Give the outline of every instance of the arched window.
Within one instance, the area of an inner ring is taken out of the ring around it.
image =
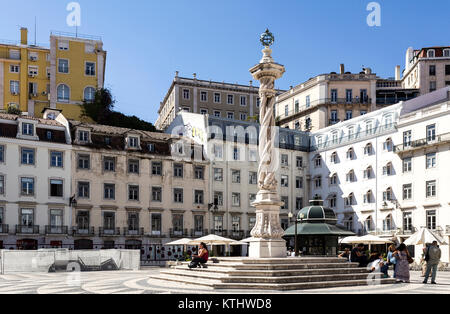
[[[392,216],[390,213],[383,221],[383,231],[389,231],[393,230],[393,226],[392,221],[393,223]]]
[[[372,166],[369,166],[364,172],[364,178],[366,179],[370,179],[372,177],[372,173],[373,169]]]
[[[364,150],[364,154],[367,155],[371,155],[372,153],[373,147],[371,143],[369,143],[365,146]]]
[[[96,92],[95,88],[91,87],[86,87],[84,91],[84,100],[87,101],[93,101],[95,97],[95,92]]]
[[[364,194],[364,203],[367,204],[371,203],[372,199],[372,191],[370,190],[368,191]]]
[[[391,201],[393,198],[392,188],[390,187],[386,189],[387,190],[383,192],[383,201]]]
[[[354,150],[355,149],[351,148],[347,151],[347,159],[349,160],[353,160],[355,157]]]
[[[354,170],[350,170],[350,171],[347,175],[347,182],[354,182],[355,180],[355,174]]]
[[[337,185],[338,181],[338,176],[335,172],[330,178],[330,185]]]
[[[334,164],[338,163],[338,157],[337,152],[333,152],[331,156],[331,163],[335,163]]]
[[[364,230],[366,233],[369,232],[373,231],[373,225],[372,216],[369,216],[364,222]]]
[[[433,49],[431,49],[427,51],[427,57],[430,58],[435,58],[435,50]]]
[[[70,98],[70,89],[67,85],[63,84],[60,84],[57,89],[57,100],[61,102],[69,102]]]

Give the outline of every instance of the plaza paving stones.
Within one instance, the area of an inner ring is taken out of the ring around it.
[[[218,291],[205,287],[153,279],[149,278],[159,274],[160,268],[137,271],[126,271],[81,273],[79,277],[73,277],[73,274],[62,273],[42,274],[16,274],[0,275],[0,294],[185,294],[232,294],[236,293],[243,294],[279,294],[284,292],[276,291],[222,290]],[[321,289],[302,291],[289,291],[290,294],[324,294],[328,293],[337,294],[345,293],[356,294],[400,294],[404,293],[413,294],[450,294],[450,272],[438,272],[438,285],[422,284],[423,279],[418,272],[412,272],[411,284],[391,284],[379,286],[347,287]]]

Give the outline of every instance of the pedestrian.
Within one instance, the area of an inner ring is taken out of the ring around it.
[[[353,249],[350,256],[351,262],[356,263],[360,264],[359,265],[358,267],[366,267],[368,264],[367,256],[364,253],[364,244],[358,244],[358,246]]]
[[[389,267],[387,263],[384,259],[383,254],[377,253],[373,253],[374,256],[376,256],[376,259],[370,264],[369,269],[372,273],[382,273],[384,276],[384,278],[388,278],[388,269]]]
[[[202,265],[205,269],[206,267],[206,263],[208,262],[209,256],[209,252],[205,243],[202,242],[200,245],[199,254],[197,255],[193,255],[192,258],[193,258],[191,263],[190,263],[188,267],[192,269],[193,268],[201,267]]]
[[[405,244],[403,242],[397,249],[395,253],[393,255],[396,259],[397,264],[396,271],[396,276],[397,282],[410,283],[410,269],[409,265],[411,262],[411,257]]]
[[[396,248],[394,244],[393,244],[389,247],[388,251],[387,258],[388,267],[393,266],[394,274],[393,273],[393,278],[396,278],[396,259],[393,255],[396,250]]]
[[[441,257],[441,250],[438,246],[438,245],[437,241],[434,241],[430,247],[426,250],[425,259],[427,266],[425,277],[424,284],[427,284],[431,272],[432,270],[432,279],[431,283],[436,285],[436,279],[437,275],[438,267]]]
[[[426,254],[428,249],[431,245],[430,243],[426,243],[424,248],[423,249],[421,256],[420,264],[421,268],[421,273],[422,271],[421,277],[425,278],[426,271],[427,269]]]
[[[347,247],[346,247],[344,252],[339,255],[340,258],[344,258],[348,261],[349,261],[351,252],[349,248]]]

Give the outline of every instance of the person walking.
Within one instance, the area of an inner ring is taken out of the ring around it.
[[[394,256],[393,257],[395,250],[396,252],[396,248],[394,244],[393,244],[389,247],[387,257],[387,261],[388,267],[393,266],[394,274],[393,273],[393,278],[396,278],[396,266],[397,262]]]
[[[436,285],[436,279],[437,275],[438,267],[441,257],[441,250],[438,246],[438,245],[437,241],[434,241],[430,247],[426,250],[425,258],[426,264],[427,262],[427,267],[425,275],[424,284],[427,284],[430,276],[432,270],[432,279],[431,283]]]
[[[403,242],[397,249],[395,253],[393,255],[396,259],[397,264],[396,271],[396,276],[397,282],[410,283],[410,271],[409,266],[411,259],[411,257],[406,246]]]

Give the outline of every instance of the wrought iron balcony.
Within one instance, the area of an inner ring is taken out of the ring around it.
[[[5,224],[1,224],[0,227],[0,234],[8,234],[9,232],[9,225]]]
[[[191,232],[190,233],[191,237],[196,238],[207,236],[209,234],[207,229],[203,230],[199,230],[191,229]]]
[[[173,238],[181,238],[188,237],[188,230],[186,229],[182,230],[178,230],[170,229],[170,237]]]
[[[87,227],[83,228],[75,227],[73,229],[73,235],[76,236],[93,236],[95,235],[95,231],[94,227]]]
[[[227,231],[228,230],[212,230],[211,233],[215,235],[223,237],[227,237],[228,236]]]
[[[122,229],[124,229],[124,235],[127,236],[132,236],[130,237],[137,236],[144,236],[144,228],[135,228],[131,229],[126,227]]]
[[[241,230],[237,231],[235,231],[231,230],[229,235],[231,239],[237,240],[241,240],[244,239],[245,235],[245,232]]]
[[[39,234],[39,226],[37,225],[16,225],[16,234],[29,234],[27,235],[34,234]]]
[[[100,227],[99,230],[99,236],[102,237],[119,236],[120,236],[120,228],[110,228]]]
[[[329,122],[330,127],[332,125],[334,125],[341,122],[341,120],[337,119],[330,119]]]
[[[394,148],[394,152],[398,154],[401,153],[408,152],[427,147],[432,146],[445,144],[450,143],[450,133],[446,133],[441,135],[429,137],[427,138],[414,141],[395,146]]]
[[[167,236],[164,234],[160,231],[152,231],[147,235],[151,238],[164,238]]]
[[[50,235],[67,235],[68,233],[68,227],[66,226],[46,226],[45,229],[45,234]]]

